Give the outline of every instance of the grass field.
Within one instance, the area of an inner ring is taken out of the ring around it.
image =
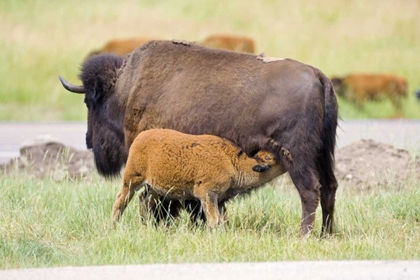
[[[258,54],[293,58],[320,68],[329,76],[358,72],[390,72],[406,77],[409,82],[409,97],[404,103],[404,113],[407,118],[420,118],[419,104],[414,100],[413,91],[420,87],[419,51],[420,47],[420,1],[374,0],[370,1],[320,0],[311,1],[235,0],[222,2],[214,0],[192,1],[134,1],[94,0],[90,1],[4,0],[0,2],[0,75],[1,79],[0,102],[0,121],[26,121],[87,120],[83,96],[67,93],[58,81],[59,74],[76,84],[80,64],[88,53],[110,39],[141,36],[162,39],[182,39],[197,41],[211,34],[220,33],[248,35],[256,40]],[[135,199],[130,205],[116,228],[111,225],[111,208],[120,186],[120,179],[110,182],[95,175],[89,179],[70,181],[39,180],[19,173],[0,174],[0,269],[57,266],[164,263],[308,260],[420,260],[420,181],[408,178],[401,189],[391,178],[387,184],[362,191],[342,184],[337,192],[336,211],[336,234],[320,240],[321,214],[318,208],[315,232],[309,239],[299,239],[301,207],[299,196],[293,186],[280,181],[247,196],[235,199],[227,205],[230,221],[225,229],[211,231],[204,227],[191,225],[186,214],[169,227],[140,223]],[[340,114],[343,119],[390,118],[395,112],[389,102],[367,104],[362,111],[340,99]]]
[[[131,0],[120,2],[108,0],[76,1],[65,0],[61,1],[38,0],[34,1],[5,0],[0,2],[0,74],[2,78],[0,94],[0,121],[71,120],[86,120],[86,110],[82,97],[66,92],[59,83],[57,76],[61,74],[74,83],[78,83],[77,76],[80,65],[90,51],[101,46],[111,38],[144,37],[163,39],[182,39],[198,41],[211,34],[220,33],[246,35],[255,39],[258,53],[263,52],[267,55],[293,58],[320,68],[329,76],[346,74],[352,72],[387,72],[407,77],[409,84],[409,97],[404,103],[404,115],[408,118],[420,118],[419,105],[412,94],[420,85],[419,51],[420,47],[419,1],[407,1],[397,2],[393,0],[353,1],[338,0],[292,1],[264,1],[235,0],[225,3],[215,0],[193,1],[189,0],[169,1]],[[340,113],[342,118],[388,118],[396,115],[390,102],[369,104],[361,110],[340,100]]]
[[[159,226],[155,228],[150,222],[145,225],[140,222],[136,198],[132,201],[118,226],[114,228],[111,222],[111,209],[121,181],[107,182],[99,178],[70,182],[58,182],[51,180],[39,180],[13,173],[0,177],[0,188],[3,193],[0,197],[1,212],[0,219],[0,269],[31,267],[127,264],[205,262],[247,262],[297,260],[420,260],[420,211],[420,183],[415,180],[408,180],[402,189],[397,189],[391,179],[388,184],[364,192],[342,185],[337,193],[336,212],[336,235],[326,239],[319,239],[320,221],[320,211],[317,212],[316,231],[308,240],[299,240],[300,200],[294,186],[280,183],[268,186],[248,196],[235,199],[227,205],[230,221],[224,230],[211,231],[203,227],[192,226],[185,214],[170,227]]]

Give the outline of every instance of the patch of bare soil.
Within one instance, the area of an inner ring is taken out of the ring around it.
[[[362,186],[368,188],[377,185],[385,185],[389,182],[399,186],[411,176],[417,176],[420,180],[420,162],[419,158],[412,155],[406,150],[396,148],[391,145],[367,139],[363,139],[352,143],[336,151],[336,169],[335,174],[337,178],[350,182],[355,185]]]
[[[86,177],[96,172],[93,155],[92,151],[82,150],[78,150],[72,147],[63,144],[53,139],[37,138],[23,145],[20,149],[20,156],[12,160],[6,164],[0,167],[7,172],[11,170],[15,170],[22,171],[39,178],[52,177],[54,180],[73,179]]]
[[[365,139],[353,143],[336,151],[336,179],[348,181],[353,185],[369,188],[370,186],[386,184],[390,180],[398,185],[414,173],[416,176],[420,177],[420,161],[418,157],[413,157],[408,151],[396,148],[390,145],[370,140],[363,140]],[[62,144],[52,139],[36,139],[21,147],[19,157],[0,168],[6,170],[17,169],[28,173],[40,178],[51,177],[56,180],[85,177],[96,173],[92,151],[79,150]]]

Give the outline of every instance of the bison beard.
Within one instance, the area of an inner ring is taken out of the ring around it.
[[[302,206],[301,234],[306,235],[312,231],[317,207],[321,201],[322,213],[322,233],[332,233],[335,195],[338,184],[333,172],[338,109],[336,97],[330,80],[318,69],[290,59],[261,60],[254,55],[205,48],[192,44],[182,44],[169,41],[151,41],[132,52],[123,62],[118,57],[99,55],[85,62],[80,76],[84,86],[73,86],[61,78],[64,87],[70,91],[86,93],[85,101],[88,107],[88,128],[98,169],[103,175],[115,175],[125,162],[128,149],[139,132],[152,128],[168,128],[191,134],[213,134],[230,140],[251,156],[258,150],[266,150],[272,153],[289,173],[300,195]]]

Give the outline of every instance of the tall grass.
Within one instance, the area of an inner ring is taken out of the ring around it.
[[[379,187],[363,192],[342,185],[337,194],[336,215],[337,234],[327,239],[318,239],[321,213],[317,212],[316,231],[308,240],[299,240],[300,200],[293,186],[279,182],[275,185],[270,185],[248,196],[235,199],[227,205],[230,222],[225,229],[212,231],[202,226],[193,226],[185,213],[169,227],[161,226],[154,227],[149,220],[145,225],[139,219],[137,202],[134,198],[120,222],[114,229],[111,223],[111,209],[121,181],[107,182],[98,177],[72,182],[34,179],[24,175],[12,172],[0,177],[0,204],[2,208],[0,217],[0,269],[31,267],[125,264],[254,261],[373,259],[377,260],[404,259],[420,259],[420,214],[418,206],[420,202],[420,186],[418,180],[407,180],[404,189],[396,188],[392,183],[384,188]]]
[[[404,115],[409,118],[420,118],[419,105],[414,101],[413,91],[420,86],[418,60],[418,50],[420,46],[420,25],[418,21],[420,6],[419,1],[407,1],[397,2],[392,0],[354,1],[301,0],[295,1],[251,1],[233,0],[222,4],[216,0],[193,1],[189,0],[168,1],[132,0],[125,1],[97,0],[89,1],[5,0],[0,2],[0,75],[2,79],[0,94],[0,120],[85,120],[86,110],[81,97],[67,92],[60,85],[56,76],[61,74],[76,84],[79,66],[90,51],[101,46],[110,38],[141,37],[168,39],[176,38],[197,41],[210,34],[221,33],[248,35],[255,39],[258,53],[263,52],[270,56],[290,57],[318,67],[328,75],[342,75],[352,72],[390,72],[406,77],[409,82],[409,97],[404,104]],[[370,105],[361,110],[340,100],[342,118],[390,117],[396,113],[388,103]]]

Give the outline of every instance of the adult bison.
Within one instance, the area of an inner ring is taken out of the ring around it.
[[[127,151],[139,132],[153,128],[168,128],[191,134],[212,134],[229,139],[251,156],[261,149],[273,153],[289,174],[300,195],[302,206],[301,235],[307,235],[313,229],[316,208],[321,200],[322,214],[322,233],[332,233],[335,195],[338,184],[333,173],[338,107],[331,81],[318,69],[291,59],[277,59],[202,47],[188,42],[172,41],[151,41],[138,48],[125,59],[111,55],[98,55],[85,62],[80,75],[83,85],[72,85],[60,77],[63,87],[72,92],[85,94],[85,102],[88,108],[88,129],[86,137],[87,146],[93,149],[96,165],[99,172],[106,176],[118,175],[127,158]]]
[[[402,106],[401,102],[407,95],[407,79],[391,74],[354,73],[343,77],[338,77],[330,78],[338,95],[354,103],[359,106],[362,106],[364,102],[368,100],[373,101],[378,101],[387,98],[391,101],[398,114],[401,114]]]

